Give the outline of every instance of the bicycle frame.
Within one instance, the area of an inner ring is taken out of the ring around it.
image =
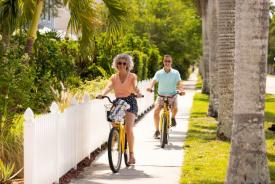
[[[161,114],[161,117],[166,116],[166,118],[168,121],[167,128],[169,128],[170,122],[170,115],[169,104],[168,99],[167,97],[163,97],[165,98],[164,101],[164,105],[163,110]],[[162,123],[163,118],[160,118],[160,126],[159,124],[161,131],[162,129],[162,125],[163,121]]]
[[[121,148],[122,150],[120,151],[124,152],[125,150],[125,125],[121,122],[112,122],[112,126],[118,129],[119,131]]]

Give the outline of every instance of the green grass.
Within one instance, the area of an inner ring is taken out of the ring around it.
[[[201,89],[202,87],[202,79],[201,75],[198,75],[198,80],[196,84],[196,89]]]
[[[184,163],[182,167],[182,173],[180,182],[186,184],[222,184],[225,180],[230,148],[230,143],[216,140],[216,132],[217,122],[212,118],[206,116],[208,105],[208,95],[197,94],[195,95],[191,114],[188,135],[184,145],[185,152],[184,159]],[[265,125],[266,133],[267,153],[271,179],[271,183],[275,184],[275,144],[275,134],[267,130],[267,127],[271,126],[272,122],[275,123],[275,95],[267,95],[266,100],[266,121]]]

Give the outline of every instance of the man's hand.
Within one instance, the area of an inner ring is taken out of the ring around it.
[[[181,96],[185,95],[185,91],[179,91],[179,95]]]
[[[153,92],[154,90],[151,88],[150,88],[145,89],[149,92]]]

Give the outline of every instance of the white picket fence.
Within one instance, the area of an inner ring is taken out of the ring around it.
[[[24,184],[47,184],[58,183],[59,178],[73,168],[76,168],[77,164],[100,146],[107,141],[110,128],[109,122],[106,121],[106,116],[104,104],[108,104],[107,100],[98,100],[96,99],[90,100],[89,95],[84,95],[84,103],[78,104],[76,100],[72,100],[72,105],[63,112],[64,113],[59,112],[57,104],[53,102],[50,109],[51,112],[35,118],[32,111],[29,107],[24,114],[25,119],[24,128]],[[140,116],[152,106],[154,101],[152,93],[147,93],[145,89],[150,81],[146,80],[138,83],[138,85],[145,97],[137,99],[138,103],[139,111],[138,115]]]

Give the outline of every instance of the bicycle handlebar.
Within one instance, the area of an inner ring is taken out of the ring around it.
[[[107,98],[109,102],[113,104],[113,102],[110,98],[109,96],[102,96],[102,98],[96,97],[96,99],[102,99]],[[145,96],[143,95],[140,97],[136,96],[138,95],[132,95],[136,98],[143,98]]]
[[[109,96],[102,96],[102,98],[95,97],[97,98],[95,99],[102,99],[107,98],[110,103],[114,103],[113,102],[110,98]]]
[[[180,94],[182,93],[182,91],[181,93],[178,89],[175,94],[171,95],[160,95],[157,90],[157,93],[159,97],[162,97],[173,98],[175,95]],[[147,88],[147,91],[152,92],[154,92],[154,90],[149,88]],[[184,90],[183,92],[183,94],[185,94]]]
[[[180,94],[178,90],[175,94],[167,96],[165,95],[160,95],[157,91],[158,96],[160,97],[164,97],[165,99],[165,97],[169,98],[173,98],[175,95]]]

